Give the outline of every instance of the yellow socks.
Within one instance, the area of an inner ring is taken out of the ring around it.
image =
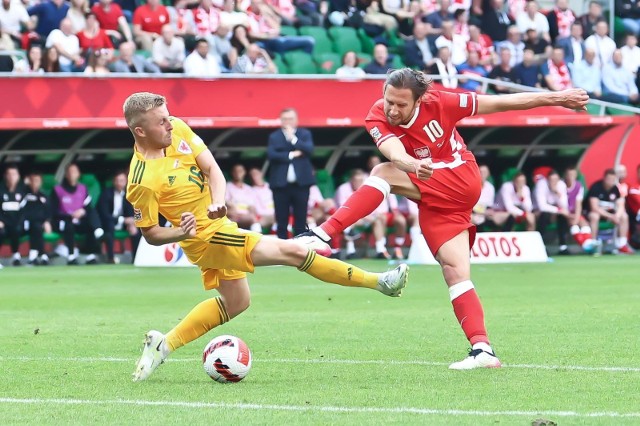
[[[378,274],[368,272],[349,264],[336,259],[332,259],[317,255],[315,251],[310,250],[304,262],[298,268],[300,271],[305,272],[317,279],[327,282],[352,287],[363,287],[375,289],[378,283]]]
[[[183,320],[172,329],[166,336],[167,347],[172,351],[196,339],[215,327],[230,320],[220,296],[203,301],[192,309]]]

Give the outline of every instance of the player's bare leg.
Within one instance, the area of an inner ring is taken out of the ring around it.
[[[202,336],[212,329],[232,319],[247,309],[250,303],[250,292],[247,277],[233,280],[220,280],[218,290],[220,297],[208,299],[195,306],[174,328],[165,335],[159,331],[151,330],[145,334],[141,356],[137,363],[133,376],[133,381],[142,381],[148,378],[166,359],[173,351]]]
[[[465,230],[441,246],[436,255],[436,260],[440,263],[445,281],[448,286],[452,305],[457,319],[472,347],[468,357],[461,361],[451,364],[449,368],[459,370],[493,367],[501,367],[500,362],[494,353],[489,343],[485,326],[483,309],[470,278],[470,265],[469,232]]]
[[[317,279],[327,282],[345,286],[370,288],[392,297],[398,297],[406,285],[408,274],[408,266],[403,264],[392,270],[384,273],[372,273],[336,259],[332,259],[317,255],[314,251],[293,240],[283,240],[271,238],[262,238],[250,253],[254,266],[280,265],[293,266]]]

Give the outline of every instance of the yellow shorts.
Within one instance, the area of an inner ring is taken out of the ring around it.
[[[217,288],[221,280],[231,280],[244,278],[247,272],[254,272],[254,267],[250,254],[262,237],[262,235],[254,232],[239,229],[236,223],[229,221],[218,228],[209,240],[196,245],[190,244],[189,248],[185,249],[185,253],[191,262],[200,268],[204,287],[207,290]]]

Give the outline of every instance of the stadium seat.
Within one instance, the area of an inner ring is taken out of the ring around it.
[[[332,52],[324,52],[326,53],[314,54],[314,58],[316,62],[317,66],[317,72],[320,74],[335,74],[336,70],[341,66],[341,56],[336,53]]]
[[[289,66],[289,68],[292,74],[317,74],[316,66],[311,56],[303,51],[291,51],[284,54],[284,59]]]
[[[58,164],[63,158],[64,154],[54,153],[48,153],[40,153],[35,155],[34,159],[34,163],[39,165],[44,164],[49,164],[53,163]]]
[[[391,66],[395,69],[398,69],[406,67],[405,66],[400,56],[396,54],[392,58]]]
[[[50,195],[52,190],[53,190],[54,186],[58,184],[53,174],[43,174],[42,177],[42,185],[41,190],[44,194],[49,195]]]
[[[405,44],[403,39],[399,37],[398,33],[396,31],[392,31],[386,33],[388,41],[388,47],[389,53],[400,55],[404,55],[404,46]]]
[[[358,30],[358,35],[361,42],[362,47],[362,51],[368,54],[373,54],[373,50],[375,45],[375,41],[370,37],[369,37],[364,29],[362,29],[362,28]]]
[[[314,51],[314,55],[322,53],[332,52],[332,45],[331,41],[328,36],[326,30],[322,27],[317,27],[310,26],[306,27],[300,27],[300,35],[309,36],[313,37],[315,41]]]
[[[101,187],[99,182],[94,174],[87,173],[89,174],[82,174],[80,178],[80,183],[84,184],[87,188],[89,194],[92,198],[91,205],[93,208],[97,204],[101,191]]]
[[[316,171],[316,177],[317,185],[320,190],[322,194],[325,198],[330,198],[334,196],[335,192],[335,186],[333,178],[328,171],[322,169]]]
[[[295,27],[291,26],[286,26],[282,25],[280,29],[280,35],[283,36],[295,36],[299,35],[297,30]]]
[[[348,51],[362,52],[362,45],[355,29],[348,27],[331,27],[328,31],[332,39],[333,47],[333,51],[341,56]]]
[[[357,54],[358,62],[358,67],[363,68],[372,61],[373,57],[373,56],[367,53],[358,52]]]
[[[501,183],[512,181],[515,175],[520,171],[517,167],[512,167],[507,169],[501,174]]]
[[[275,55],[272,59],[275,65],[277,66],[278,70],[278,74],[290,74],[291,72],[288,66],[283,60],[283,58],[279,55]]]
[[[150,59],[152,55],[151,51],[146,50],[142,49],[140,49],[135,52],[135,53],[147,59]]]

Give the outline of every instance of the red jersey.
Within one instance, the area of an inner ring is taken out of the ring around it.
[[[448,168],[453,169],[463,164],[468,160],[475,160],[473,154],[467,150],[463,139],[455,127],[456,123],[463,118],[475,115],[478,109],[476,93],[452,93],[435,90],[430,90],[424,96],[411,121],[405,125],[393,126],[388,123],[383,109],[384,103],[383,99],[378,100],[371,109],[366,119],[366,127],[378,147],[391,137],[398,137],[403,144],[407,153],[411,156],[418,159],[432,158],[434,169]]]
[[[169,14],[165,6],[159,5],[154,11],[147,4],[140,6],[135,10],[133,17],[133,24],[137,25],[141,25],[141,29],[146,32],[161,34],[162,26],[170,22]]]
[[[96,14],[96,18],[100,24],[100,28],[104,30],[112,30],[117,31],[119,27],[118,22],[119,17],[124,16],[122,10],[118,4],[114,3],[111,4],[108,12],[104,9],[100,3],[96,3],[91,9],[92,13]]]
[[[637,215],[640,214],[640,182],[634,186],[630,186],[628,189],[628,193],[626,198],[626,202],[628,207],[632,213]]]
[[[100,29],[98,33],[95,37],[91,38],[87,37],[84,32],[80,32],[75,35],[78,37],[80,47],[83,51],[92,50],[94,51],[105,48],[113,49],[114,47],[112,42],[110,38],[107,34],[105,30]]]

